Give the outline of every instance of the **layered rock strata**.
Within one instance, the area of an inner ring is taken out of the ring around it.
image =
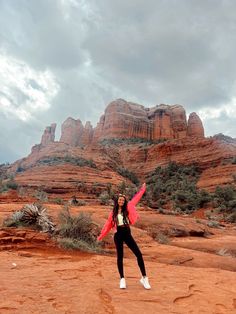
[[[161,139],[182,139],[188,137],[193,137],[204,138],[204,129],[201,120],[196,113],[191,113],[187,122],[185,109],[180,105],[173,105],[173,106],[161,104],[151,108],[146,108],[141,105],[126,101],[122,99],[119,99],[110,103],[94,129],[90,122],[86,122],[84,127],[80,119],[76,120],[70,117],[62,124],[60,141],[74,147],[84,145],[94,144],[104,139],[111,138],[140,138],[155,141]],[[42,138],[41,145],[45,146],[53,141],[55,136],[55,128],[51,127],[47,127]]]

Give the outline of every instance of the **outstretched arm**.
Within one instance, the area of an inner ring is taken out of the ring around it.
[[[141,188],[134,196],[130,201],[129,203],[134,206],[138,203],[141,198],[146,190],[146,183],[143,183],[142,187]]]
[[[112,227],[112,212],[110,212],[109,216],[104,226],[101,231],[100,235],[97,237],[97,241],[98,239],[99,241],[108,234]]]

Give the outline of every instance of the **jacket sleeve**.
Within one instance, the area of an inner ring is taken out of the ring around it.
[[[143,195],[146,190],[146,189],[145,187],[141,187],[141,188],[134,196],[129,202],[131,206],[135,206],[139,201]]]
[[[102,229],[100,234],[97,238],[98,241],[99,239],[99,241],[108,234],[112,227],[112,211],[111,211],[105,224]]]

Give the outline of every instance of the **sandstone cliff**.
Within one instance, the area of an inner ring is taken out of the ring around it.
[[[90,122],[86,122],[84,127],[80,119],[76,120],[70,117],[66,119],[62,125],[60,142],[68,144],[71,146],[77,146],[93,144],[108,138],[140,138],[155,141],[161,139],[179,139],[189,137],[193,137],[204,138],[204,129],[201,120],[196,113],[191,113],[188,122],[187,122],[185,109],[180,105],[173,105],[173,106],[161,104],[151,108],[146,108],[141,105],[126,101],[122,99],[119,99],[110,103],[94,129]],[[54,141],[55,133],[55,123],[51,127],[47,127],[42,138],[41,145],[44,146]]]
[[[43,146],[47,146],[49,143],[54,142],[55,137],[55,133],[56,125],[54,122],[53,124],[50,124],[52,125],[45,128],[47,129],[45,129],[41,139],[41,145]]]

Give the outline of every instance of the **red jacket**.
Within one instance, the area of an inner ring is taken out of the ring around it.
[[[127,205],[128,213],[128,217],[130,224],[134,224],[137,220],[139,217],[139,215],[136,210],[135,206],[139,201],[144,193],[146,189],[145,187],[142,187],[128,203]],[[102,238],[106,236],[112,228],[116,230],[115,231],[117,230],[116,224],[113,228],[112,223],[112,219],[113,211],[111,211],[105,224],[101,231],[100,235],[98,236],[97,240],[102,240]]]

